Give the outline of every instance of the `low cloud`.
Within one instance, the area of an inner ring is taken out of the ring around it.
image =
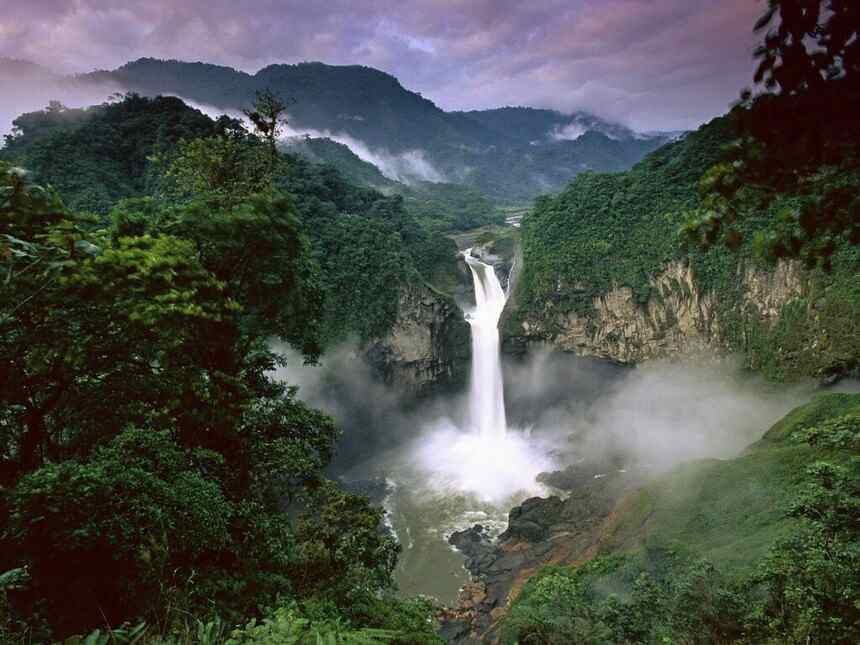
[[[0,70],[0,148],[4,142],[4,135],[13,134],[13,121],[22,114],[43,109],[52,101],[59,101],[67,107],[72,108],[86,107],[100,104],[108,100],[113,94],[123,91],[119,86],[112,84],[79,84],[72,80],[65,80],[54,77],[45,70],[32,70],[25,74],[4,74]]]
[[[501,456],[517,465],[518,474],[535,474],[542,469],[561,469],[584,460],[594,464],[639,464],[659,472],[690,460],[735,457],[791,409],[808,401],[818,388],[813,384],[789,386],[771,384],[730,364],[707,367],[656,362],[629,368],[538,348],[523,361],[506,359],[504,370],[508,420],[514,456],[502,451]],[[473,446],[466,431],[467,393],[438,397],[416,405],[400,391],[377,381],[356,347],[345,345],[325,356],[321,366],[306,367],[294,356],[279,374],[286,382],[300,386],[299,397],[330,412],[345,430],[339,465],[344,468],[385,451],[389,455],[404,451],[424,470],[438,466],[434,477],[451,485],[483,481],[476,465],[489,449]],[[480,489],[489,497],[510,492],[505,486],[522,484],[522,478],[506,475],[512,481],[490,482]],[[460,447],[469,455],[469,472],[459,473],[452,460]],[[857,382],[846,382],[840,389],[858,391]]]
[[[418,181],[438,183],[446,181],[445,177],[427,158],[423,150],[416,149],[395,154],[383,148],[372,148],[362,141],[346,133],[297,127],[290,124],[291,120],[287,118],[288,124],[281,133],[284,140],[309,138],[326,138],[346,146],[360,159],[377,167],[385,177],[408,184]],[[214,119],[224,114],[242,121],[249,130],[253,130],[253,125],[242,112],[235,110],[226,110],[213,106],[199,103],[180,96],[184,102]]]

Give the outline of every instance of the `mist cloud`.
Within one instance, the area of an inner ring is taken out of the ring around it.
[[[445,177],[427,158],[423,150],[417,149],[395,154],[383,148],[372,148],[362,141],[346,133],[295,127],[291,124],[288,116],[287,123],[282,132],[282,138],[288,143],[290,138],[326,138],[346,146],[360,159],[377,167],[383,175],[389,179],[409,184],[418,181],[438,183],[445,181]],[[225,110],[214,106],[202,104],[179,96],[186,104],[199,110],[214,120],[225,114],[243,122],[248,131],[253,131],[253,125],[243,113],[237,110]]]
[[[261,0],[250,7],[226,0],[154,0],[142,4],[112,0],[8,0],[0,22],[0,55],[33,60],[65,73],[113,67],[142,56],[206,61],[254,71],[270,63],[318,60],[332,64],[364,64],[387,71],[447,109],[469,109],[521,104],[569,111],[582,108],[642,130],[690,128],[724,111],[752,76],[753,23],[764,3],[736,0],[715,3],[705,0],[548,0],[526,3],[509,0],[429,0],[422,2],[394,2],[390,0],[333,0],[324,4],[292,0]]]
[[[9,77],[0,75],[0,148],[4,142],[3,137],[12,133],[14,120],[22,114],[43,109],[53,100],[59,101],[69,108],[78,108],[101,104],[109,99],[113,94],[123,91],[120,87],[109,83],[97,85],[90,83],[84,85],[55,78],[48,73],[34,75]]]
[[[536,447],[535,464],[561,469],[584,460],[592,464],[640,464],[658,472],[691,460],[735,457],[794,407],[807,402],[817,389],[813,383],[793,386],[775,385],[744,372],[731,363],[707,367],[657,362],[630,369],[546,349],[533,351],[525,361],[505,360],[505,392],[510,429],[520,437],[518,445]],[[288,382],[300,386],[299,397],[330,412],[345,430],[341,464],[354,463],[377,452],[395,450],[397,445],[408,446],[424,460],[442,443],[452,444],[465,432],[466,394],[438,397],[415,406],[404,393],[377,381],[356,348],[345,345],[324,358],[322,367],[307,367],[295,358],[279,375]],[[858,383],[847,381],[841,389],[858,390]],[[450,479],[456,472],[443,467],[440,473]],[[480,476],[473,473],[462,473],[464,482]]]

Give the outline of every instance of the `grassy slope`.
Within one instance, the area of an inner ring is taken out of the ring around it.
[[[590,554],[594,558],[570,567],[553,565],[539,570],[529,580],[508,611],[501,628],[509,633],[502,642],[511,642],[520,626],[549,621],[550,633],[556,618],[563,624],[565,617],[546,610],[545,603],[563,603],[565,599],[542,590],[542,581],[558,574],[569,580],[578,576],[590,589],[586,602],[594,604],[612,594],[629,601],[641,572],[647,572],[656,580],[667,580],[683,572],[686,564],[704,557],[730,579],[745,581],[779,538],[790,533],[792,520],[785,519],[786,506],[807,478],[806,468],[820,459],[839,464],[857,456],[848,450],[823,450],[813,448],[792,434],[835,417],[847,415],[860,417],[860,395],[832,394],[815,397],[811,402],[796,409],[771,428],[763,437],[735,459],[699,461],[677,468],[628,497],[610,517],[598,549]]]
[[[860,395],[830,394],[815,397],[811,402],[794,410],[769,430],[763,437],[735,459],[696,462],[679,467],[639,491],[625,501],[604,536],[600,552],[607,554],[636,550],[646,544],[666,546],[674,545],[710,560],[727,572],[739,574],[764,555],[774,542],[790,525],[784,517],[788,500],[805,478],[805,468],[820,459],[838,463],[849,458],[848,452],[816,449],[791,437],[795,431],[843,414],[860,416]]]

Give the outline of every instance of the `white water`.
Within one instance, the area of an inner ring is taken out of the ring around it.
[[[473,256],[469,248],[463,255],[472,273],[476,306],[464,316],[471,326],[472,338],[472,371],[465,427],[460,429],[449,419],[436,419],[415,445],[417,462],[432,488],[445,498],[463,495],[491,505],[506,514],[508,508],[522,498],[543,492],[536,480],[538,473],[554,469],[548,449],[526,433],[507,428],[498,323],[507,298],[492,267]]]
[[[472,370],[469,403],[469,424],[484,440],[503,439],[507,431],[500,352],[498,322],[506,303],[506,296],[492,266],[484,263],[471,255],[471,248],[464,252],[465,260],[472,272],[476,305],[476,309],[465,316],[472,328]]]

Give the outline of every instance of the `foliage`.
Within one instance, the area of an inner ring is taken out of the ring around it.
[[[129,93],[120,101],[84,109],[69,109],[54,103],[46,110],[24,114],[13,122],[15,129],[0,152],[1,159],[35,171],[37,181],[52,186],[62,194],[71,209],[105,214],[119,199],[147,194],[157,189],[158,173],[149,159],[166,153],[182,139],[189,139],[216,134],[218,125],[198,111],[188,108],[180,99],[172,97],[146,98]]]
[[[287,340],[312,360],[319,348],[321,304],[318,270],[292,198],[270,187],[235,198],[241,189],[197,191],[194,178],[177,184],[185,198],[177,202],[147,197],[118,204],[105,224],[69,211],[53,192],[32,184],[23,172],[0,165],[3,295],[0,316],[0,359],[3,365],[0,463],[3,521],[0,527],[0,570],[28,569],[28,585],[11,590],[4,629],[28,621],[36,632],[62,637],[96,627],[144,619],[169,634],[177,608],[191,616],[220,615],[230,621],[245,619],[282,598],[328,603],[335,619],[354,622],[356,631],[378,619],[377,600],[390,589],[396,544],[379,529],[380,511],[326,482],[322,472],[331,458],[337,434],[330,418],[296,401],[294,391],[268,376],[281,359],[268,349],[271,337]]]
[[[524,262],[519,300],[526,309],[539,310],[548,301],[581,311],[588,308],[593,297],[616,286],[629,286],[642,302],[649,296],[649,278],[661,269],[667,261],[680,255],[677,242],[672,234],[681,219],[672,212],[696,204],[695,187],[702,173],[720,158],[722,146],[730,139],[730,124],[724,118],[713,121],[680,141],[666,145],[625,173],[609,174],[586,173],[579,176],[557,196],[538,198],[534,209],[522,221]]]
[[[313,623],[297,614],[292,608],[279,608],[272,616],[264,619],[262,623],[251,622],[242,629],[233,632],[225,645],[295,645],[323,643],[334,645],[382,645],[393,642],[396,634],[388,630],[370,628],[354,629],[336,621]]]
[[[397,194],[403,196],[405,209],[423,226],[432,232],[444,232],[465,230],[489,224],[501,224],[502,216],[494,202],[475,188],[454,183],[419,181],[403,183],[387,178],[377,167],[355,155],[346,145],[324,138],[299,138],[289,141],[288,150],[314,161],[331,164],[348,180],[358,185],[374,188],[388,194]]]
[[[278,159],[277,150],[277,143],[287,122],[287,111],[288,103],[269,88],[265,88],[256,92],[253,108],[242,110],[252,123],[256,131],[269,148],[269,168],[271,173]]]
[[[363,339],[386,333],[392,322],[400,287],[423,279],[450,289],[456,249],[442,234],[427,229],[408,211],[402,197],[348,184],[335,169],[287,154],[279,155],[274,165],[265,142],[246,132],[240,122],[226,117],[213,121],[174,98],[145,99],[131,94],[120,101],[87,110],[69,110],[56,106],[20,117],[19,132],[0,155],[28,166],[36,178],[60,187],[67,201],[103,215],[114,209],[114,217],[147,220],[156,212],[183,207],[205,222],[207,209],[216,208],[221,222],[249,209],[252,195],[270,194],[273,188],[282,197],[277,208],[293,211],[321,270],[313,282],[328,303],[325,315],[303,315],[305,320],[317,319],[314,333],[326,343],[336,343],[351,335]],[[344,274],[357,259],[367,265],[368,273],[354,271],[346,285]],[[363,302],[357,297],[338,305],[344,294],[373,293],[374,299]],[[121,157],[104,148],[123,138]],[[268,230],[258,219],[258,243],[265,240]],[[126,135],[127,120],[135,127],[134,137]],[[230,261],[242,261],[235,248],[229,255]],[[76,163],[57,165],[64,154]],[[165,131],[163,118],[176,125]],[[94,202],[90,199],[94,190],[102,196]],[[254,218],[246,214],[242,217],[250,226]],[[249,240],[247,231],[235,243]],[[392,266],[394,261],[401,262],[399,270]],[[323,306],[306,300],[307,306]],[[146,228],[137,223],[136,233]],[[119,200],[133,198],[120,206]]]
[[[858,339],[860,251],[843,241],[836,245],[829,261],[831,271],[813,270],[801,274],[803,296],[787,303],[775,320],[764,320],[746,298],[744,281],[739,278],[752,269],[765,275],[769,265],[761,259],[762,238],[775,236],[769,208],[794,210],[805,200],[816,204],[825,192],[836,186],[845,194],[856,194],[860,175],[829,176],[817,185],[808,184],[809,196],[774,193],[769,207],[746,189],[744,200],[735,202],[745,210],[734,226],[740,234],[732,252],[720,245],[682,247],[676,233],[691,214],[701,212],[710,197],[697,195],[697,184],[712,181],[726,149],[733,142],[733,116],[715,120],[677,142],[663,147],[626,173],[581,175],[556,197],[540,199],[522,224],[524,263],[516,294],[521,316],[539,316],[552,334],[552,320],[571,311],[589,316],[595,298],[614,288],[629,287],[635,302],[643,305],[662,296],[654,290],[654,279],[672,261],[690,264],[698,293],[711,295],[721,341],[745,356],[747,365],[774,380],[794,380],[810,376],[823,377],[852,370],[860,355]]]
[[[755,54],[760,62],[754,79],[769,91],[755,97],[750,89],[742,91],[742,103],[734,110],[738,139],[723,160],[702,177],[703,209],[693,212],[684,230],[687,237],[706,246],[719,243],[735,248],[747,233],[743,226],[751,211],[766,211],[769,225],[755,237],[760,254],[770,259],[799,258],[811,267],[818,265],[830,272],[834,254],[842,244],[860,245],[860,202],[857,197],[860,130],[855,116],[860,106],[857,78],[860,71],[860,11],[855,3],[838,0],[772,0],[755,29],[765,35]]]

